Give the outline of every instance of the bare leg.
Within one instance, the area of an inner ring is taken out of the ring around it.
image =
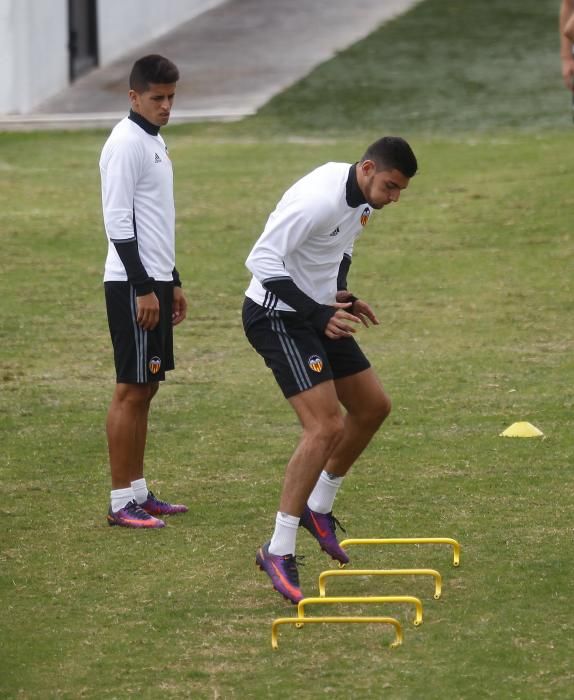
[[[147,431],[148,414],[151,401],[158,389],[158,382],[148,384],[134,384],[120,383],[116,385],[108,413],[106,425],[112,485],[112,489],[118,489],[130,487],[132,481],[143,477],[143,468]]]
[[[280,503],[280,511],[300,518],[310,494],[331,453],[343,436],[343,420],[333,380],[318,385],[289,399],[301,423],[303,430],[299,443],[291,457],[286,468]]]
[[[347,411],[344,420],[344,435],[331,454],[325,467],[325,471],[336,476],[344,476],[368,444],[391,410],[391,403],[373,370],[370,368],[362,372],[335,381],[336,392],[340,401]]]

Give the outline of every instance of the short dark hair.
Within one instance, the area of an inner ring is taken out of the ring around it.
[[[418,164],[415,156],[410,146],[403,138],[395,136],[386,136],[381,138],[369,146],[360,161],[371,160],[375,162],[378,170],[397,169],[406,177],[410,178],[414,176],[418,168]]]
[[[179,81],[179,71],[176,65],[168,59],[160,55],[155,54],[151,54],[138,59],[133,66],[129,78],[129,88],[141,94],[148,90],[151,83],[158,84],[170,84]]]

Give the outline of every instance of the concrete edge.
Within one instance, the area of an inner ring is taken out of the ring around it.
[[[22,131],[40,129],[65,129],[108,128],[113,126],[127,114],[127,110],[122,112],[92,113],[33,114],[27,115],[0,115],[0,131]],[[223,108],[215,110],[175,110],[170,119],[170,125],[209,121],[218,121],[223,122],[236,121],[255,114],[255,110]]]

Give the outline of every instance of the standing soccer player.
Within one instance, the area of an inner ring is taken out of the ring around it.
[[[302,425],[302,436],[286,468],[273,537],[257,551],[256,562],[270,577],[274,588],[294,604],[302,598],[295,555],[297,528],[302,525],[316,538],[322,550],[343,564],[350,560],[337,541],[335,529],[338,522],[332,513],[335,497],[344,477],[390,412],[390,401],[368,361],[353,336],[358,324],[380,323],[370,305],[347,290],[347,280],[355,239],[366,225],[373,210],[397,201],[418,168],[416,159],[408,143],[400,137],[384,137],[370,146],[358,164],[328,162],[295,183],[282,197],[245,263],[254,276],[246,292],[242,318],[247,338],[267,364]]]
[[[144,474],[144,457],[150,404],[165,376],[165,372],[174,368],[172,327],[185,319],[187,304],[175,264],[175,217],[172,164],[159,129],[168,123],[180,72],[170,60],[158,55],[148,55],[135,62],[129,78],[130,112],[112,131],[102,150],[100,161],[103,215],[108,244],[104,283],[108,320],[114,353],[117,381],[106,423],[112,486],[108,524],[134,528],[160,528],[166,523],[158,516],[187,512],[187,507],[159,501],[148,488]]]

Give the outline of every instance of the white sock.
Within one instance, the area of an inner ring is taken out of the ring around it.
[[[312,492],[308,500],[307,504],[310,509],[318,513],[325,514],[332,511],[335,498],[344,478],[330,474],[324,471],[322,471]]]
[[[111,502],[111,507],[113,512],[117,512],[134,499],[134,493],[132,487],[127,488],[111,490],[110,494]]]
[[[139,505],[143,504],[147,500],[148,494],[148,489],[145,478],[141,478],[131,482],[131,486],[136,500]]]
[[[296,539],[300,518],[281,512],[277,512],[275,528],[269,547],[269,552],[274,555],[284,555],[295,554]]]

